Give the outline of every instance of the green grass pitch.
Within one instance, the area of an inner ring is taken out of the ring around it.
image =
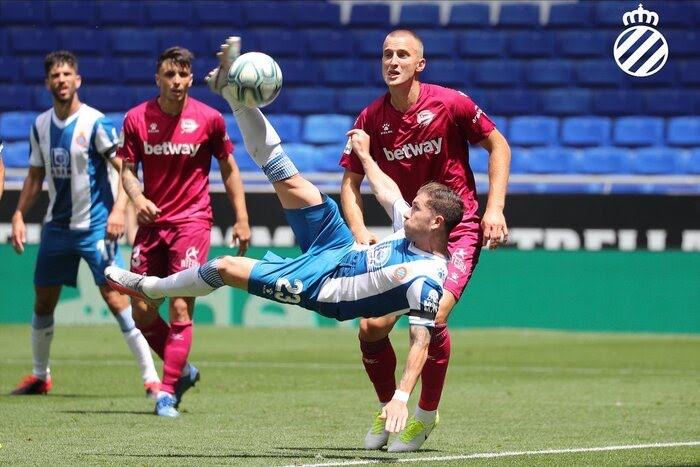
[[[360,449],[375,406],[372,390],[361,365],[355,329],[257,329],[196,326],[191,361],[200,367],[203,380],[184,397],[179,419],[162,419],[152,414],[153,402],[145,399],[138,372],[116,326],[57,326],[52,351],[53,391],[47,396],[13,397],[7,395],[31,365],[29,326],[0,325],[0,465],[244,465],[248,466],[397,464],[447,466],[700,465],[700,336],[567,333],[518,330],[452,330],[452,359],[440,411],[442,420],[420,452],[400,455]],[[408,341],[405,329],[397,329],[393,335],[400,371]],[[418,387],[410,400],[410,411],[417,401]]]

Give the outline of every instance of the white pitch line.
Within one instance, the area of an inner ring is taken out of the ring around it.
[[[384,463],[388,461],[399,463],[440,462],[456,460],[481,459],[508,457],[560,454],[611,451],[620,451],[627,450],[695,446],[700,446],[700,441],[690,441],[686,442],[662,443],[627,445],[607,446],[583,448],[553,449],[534,451],[514,451],[483,453],[478,453],[466,455],[434,457],[404,458],[393,459],[389,458],[381,460],[364,460],[309,464],[297,464],[296,467],[325,467],[355,465],[366,465]],[[284,467],[294,467],[292,464]]]

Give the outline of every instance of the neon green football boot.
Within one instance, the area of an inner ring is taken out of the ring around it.
[[[422,421],[417,419],[412,415],[409,420],[406,427],[388,449],[388,452],[414,452],[419,450],[439,421],[439,415],[437,412],[434,422],[426,424]]]
[[[369,450],[378,450],[387,445],[390,433],[385,428],[385,420],[380,419],[381,411],[382,410],[375,412],[372,425],[365,438],[364,443],[364,449]]]

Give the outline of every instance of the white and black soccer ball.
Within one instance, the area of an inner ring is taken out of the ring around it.
[[[248,107],[263,107],[269,105],[279,94],[283,81],[282,72],[276,61],[270,56],[260,52],[248,52],[238,57],[228,70],[227,81],[235,99]]]

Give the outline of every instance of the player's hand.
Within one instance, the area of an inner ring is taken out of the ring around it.
[[[358,157],[362,160],[371,159],[370,150],[370,137],[364,130],[360,129],[352,129],[346,134],[350,139],[351,144],[353,150]]]
[[[112,211],[109,216],[107,221],[107,225],[106,238],[111,241],[116,241],[124,235],[125,229],[125,213],[117,209]]]
[[[408,411],[406,403],[395,399],[392,399],[387,405],[382,408],[382,412],[379,418],[385,421],[385,429],[392,433],[397,433],[401,431],[405,428],[408,418]]]
[[[148,224],[154,222],[160,215],[162,211],[153,202],[149,200],[142,196],[141,198],[133,203],[135,207],[137,215],[137,220],[139,224]]]
[[[232,241],[229,245],[230,248],[234,248],[237,244],[238,246],[237,256],[242,256],[246,253],[250,245],[251,234],[249,225],[246,223],[235,223],[232,230]]]
[[[353,232],[355,239],[356,243],[363,245],[375,245],[378,241],[378,237],[367,229],[366,227],[361,227],[363,228],[357,230],[357,232]]]
[[[26,226],[21,215],[15,214],[12,219],[12,226],[11,241],[13,249],[15,250],[17,254],[22,254],[24,251],[24,243],[26,243]]]
[[[220,51],[216,53],[219,61],[219,66],[210,71],[204,79],[210,89],[217,94],[221,94],[227,83],[227,77],[228,71],[231,65],[240,54],[241,46],[241,38],[237,36],[230,36],[220,47]]]
[[[490,209],[487,208],[481,222],[481,225],[484,233],[483,242],[482,244],[488,249],[496,249],[501,245],[505,245],[508,240],[508,230],[502,210]]]

